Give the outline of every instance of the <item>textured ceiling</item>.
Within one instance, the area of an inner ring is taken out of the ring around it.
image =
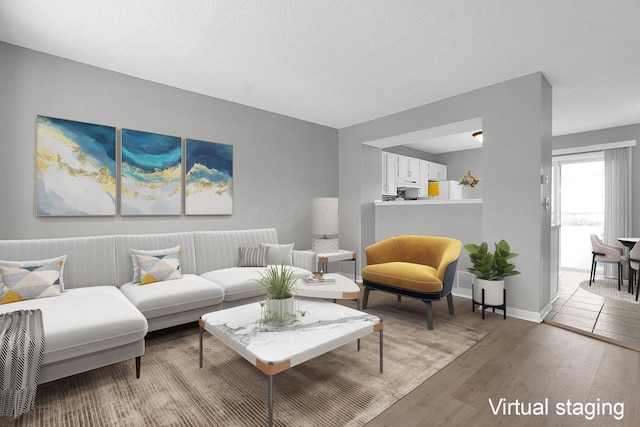
[[[349,126],[541,70],[553,87],[553,135],[640,123],[640,1],[636,0],[485,0],[394,0],[268,0],[0,0],[0,37],[2,41],[160,83],[337,128]]]

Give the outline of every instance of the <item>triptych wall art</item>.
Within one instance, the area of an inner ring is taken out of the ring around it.
[[[38,216],[116,216],[119,199],[120,214],[124,216],[157,215],[181,215],[183,205],[185,215],[231,215],[233,211],[233,149],[231,145],[188,139],[172,136],[126,129],[121,129],[119,146],[116,127],[105,126],[42,116],[37,116],[37,124],[36,207]]]

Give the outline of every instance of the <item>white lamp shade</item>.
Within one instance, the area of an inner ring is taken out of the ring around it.
[[[312,206],[311,210],[312,216],[312,234],[318,236],[338,235],[339,231],[339,219],[338,198],[314,198],[312,201]]]

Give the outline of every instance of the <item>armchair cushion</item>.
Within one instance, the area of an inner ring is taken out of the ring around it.
[[[362,273],[366,280],[374,282],[381,283],[400,288],[409,289],[420,292],[441,292],[443,288],[442,281],[438,279],[436,269],[430,266],[419,264],[404,262],[386,262],[388,263],[377,264],[366,266]]]

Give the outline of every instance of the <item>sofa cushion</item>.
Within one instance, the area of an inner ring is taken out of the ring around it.
[[[293,265],[293,253],[294,243],[288,244],[273,244],[261,243],[260,246],[268,249],[266,257],[266,265]]]
[[[442,292],[443,288],[442,282],[438,278],[436,269],[426,265],[404,262],[387,262],[385,263],[368,265],[362,269],[362,276],[365,280],[411,290],[422,292]]]
[[[268,248],[264,247],[239,247],[239,260],[238,267],[265,267]]]
[[[52,259],[33,261],[20,262],[10,261],[0,261],[0,276],[2,279],[0,283],[0,304],[4,304],[26,300],[55,296],[59,296],[62,290],[61,281],[64,265],[67,257],[66,255]]]
[[[0,259],[16,261],[51,259],[65,254],[68,258],[64,265],[62,291],[74,288],[96,286],[113,286],[117,283],[115,255],[115,236],[88,236],[86,237],[62,238],[19,240],[0,240]],[[127,281],[130,280],[131,269],[129,267]]]
[[[121,286],[120,290],[147,319],[178,313],[222,303],[224,296],[224,291],[220,286],[208,280],[193,274],[183,274],[181,279],[158,282],[148,286],[141,286],[136,283],[127,283]]]
[[[261,274],[267,268],[247,267],[233,267],[212,271],[202,274],[202,277],[218,284],[224,289],[225,298],[225,302],[234,301],[261,296],[265,294],[262,284],[258,282],[261,278]],[[312,274],[309,270],[295,267],[291,267],[294,271],[295,277],[302,278]]]
[[[278,244],[276,228],[270,228],[268,229],[236,230],[212,231],[198,231],[194,232],[197,261],[197,274],[202,274],[211,271],[239,266],[239,247],[257,247],[261,243]]]
[[[42,313],[46,343],[43,364],[52,363],[132,343],[143,339],[147,332],[147,322],[145,318],[115,286],[94,286],[96,287],[80,288],[67,290],[57,297],[22,301],[11,304],[0,305],[0,313],[18,310],[40,309]]]
[[[128,234],[115,236],[115,262],[117,275],[116,284],[118,286],[132,281],[133,261],[131,256],[130,249],[142,250],[148,252],[154,250],[165,250],[169,248],[180,247],[180,268],[182,274],[197,274],[196,267],[196,257],[194,245],[194,236],[193,232],[183,232],[179,233],[147,234]]]

